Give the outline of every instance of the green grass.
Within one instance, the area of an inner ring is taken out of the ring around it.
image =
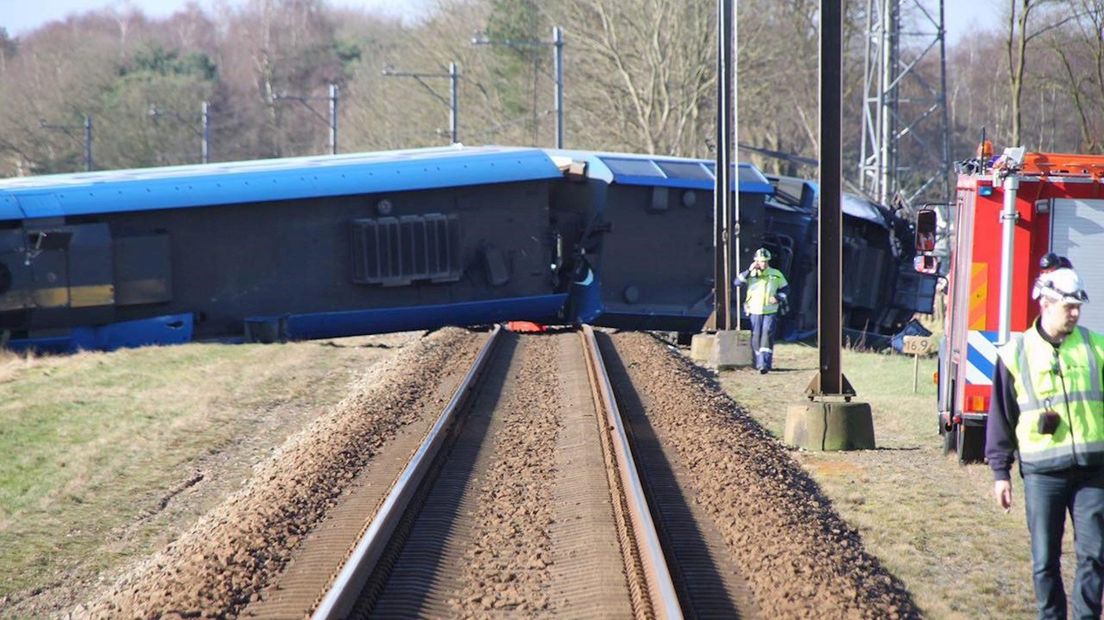
[[[1030,617],[1034,615],[1028,535],[1023,512],[1022,483],[1014,476],[1014,507],[1007,515],[993,501],[991,473],[986,465],[961,466],[952,457],[944,457],[935,414],[934,358],[920,359],[918,393],[913,393],[913,358],[904,356],[845,351],[842,360],[844,373],[857,392],[857,400],[871,404],[878,450],[851,452],[793,452],[796,459],[807,469],[832,501],[842,516],[862,533],[867,549],[903,580],[929,618]],[[780,369],[763,376],[749,368],[720,374],[721,385],[769,431],[782,438],[788,405],[806,402],[803,392],[813,378],[817,364],[817,348],[803,345],[783,344],[776,347],[775,364]],[[1071,537],[1067,534],[1063,564],[1069,590],[1073,560]]]
[[[863,401],[869,403],[875,413],[879,447],[888,448],[917,447],[931,442],[931,434],[938,432],[934,410],[935,387],[931,381],[935,366],[934,358],[920,359],[916,394],[913,390],[914,361],[912,357],[871,353],[862,353],[845,350],[842,361],[845,375]],[[814,376],[817,363],[817,348],[804,345],[782,344],[775,349],[775,372],[740,384],[724,383],[737,388],[740,401],[754,411],[761,424],[780,438],[785,425],[786,408],[774,406],[782,394],[787,398],[800,398]],[[747,370],[736,373],[741,376],[755,374]]]
[[[165,498],[198,469],[206,470],[205,484],[224,487],[209,498],[213,503],[241,482],[254,462],[324,408],[345,396],[348,382],[364,369],[365,362],[385,354],[374,349],[326,347],[313,343],[266,346],[197,344],[24,360],[8,356],[0,360],[0,512],[0,595],[19,599],[32,589],[61,584],[74,577],[87,580],[131,557],[147,554],[173,534],[165,530],[187,524],[155,519]],[[206,510],[199,504],[191,518]]]

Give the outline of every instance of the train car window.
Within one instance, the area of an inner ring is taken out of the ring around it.
[[[696,180],[709,181],[713,181],[713,175],[700,162],[658,162],[657,164],[662,171],[670,178],[692,179]]]
[[[663,178],[665,177],[664,173],[650,160],[625,159],[611,158],[603,158],[603,161],[615,175]]]

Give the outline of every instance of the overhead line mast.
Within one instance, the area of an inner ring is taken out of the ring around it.
[[[867,0],[864,75],[864,102],[862,116],[862,141],[859,166],[859,187],[870,197],[886,205],[893,204],[898,197],[908,206],[926,203],[948,204],[951,196],[951,162],[949,129],[946,100],[946,82],[944,0]],[[933,76],[927,68],[933,62],[938,62],[938,74]]]

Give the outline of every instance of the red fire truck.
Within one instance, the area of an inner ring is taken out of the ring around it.
[[[1040,259],[1049,252],[1068,258],[1085,282],[1091,301],[1083,307],[1080,324],[1098,332],[1104,329],[1104,156],[1039,153],[1026,153],[1021,149],[1009,149],[994,161],[983,152],[979,158],[960,165],[953,216],[955,235],[950,263],[944,337],[939,350],[938,387],[939,432],[943,436],[945,453],[956,452],[961,463],[983,460],[986,415],[990,403],[997,348],[1013,334],[1027,329],[1038,314],[1038,304],[1031,297],[1032,286],[1040,271]],[[935,212],[922,212],[917,222],[917,247],[930,253]],[[930,254],[917,260],[933,267]]]

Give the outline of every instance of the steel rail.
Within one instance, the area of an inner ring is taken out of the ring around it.
[[[464,378],[423,442],[397,479],[392,489],[311,616],[315,619],[345,618],[351,613],[360,594],[386,547],[397,525],[437,454],[458,411],[465,403],[483,370],[501,331],[501,326],[496,325]]]
[[[616,459],[625,493],[634,536],[643,567],[652,609],[656,616],[673,620],[683,618],[682,611],[644,492],[609,378],[591,326],[583,325],[582,335],[591,377],[596,384],[596,391],[606,415]]]

